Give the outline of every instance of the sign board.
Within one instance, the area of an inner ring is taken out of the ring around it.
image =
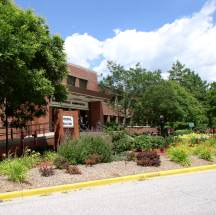
[[[195,126],[193,122],[189,122],[189,127],[192,128]]]
[[[73,128],[74,126],[74,121],[73,116],[63,116],[63,128]]]

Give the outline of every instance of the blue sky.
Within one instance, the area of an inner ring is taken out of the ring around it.
[[[53,34],[59,33],[65,40],[64,46],[68,62],[77,64],[94,70],[103,75],[107,75],[107,61],[114,61],[126,67],[130,67],[139,62],[145,68],[151,70],[161,69],[164,76],[166,76],[168,71],[176,60],[179,60],[187,66],[195,71],[204,79],[210,81],[216,81],[216,18],[216,0],[108,0],[22,0],[15,0],[16,4],[24,8],[32,8],[37,14],[45,18]]]
[[[14,0],[18,5],[25,8],[32,8],[39,15],[43,16],[47,21],[51,29],[51,33],[60,33],[63,38],[65,38],[73,33],[78,32],[82,34],[86,32],[99,39],[104,39],[113,35],[112,30],[117,28],[122,30],[135,28],[135,29],[143,31],[149,31],[157,28],[166,23],[171,22],[177,18],[190,15],[201,8],[205,1],[206,0],[59,0]]]

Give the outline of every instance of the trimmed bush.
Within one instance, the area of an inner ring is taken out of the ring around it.
[[[75,141],[69,140],[65,143],[59,146],[58,154],[65,158],[72,164],[85,164],[86,159],[88,159],[90,155],[96,154],[100,156],[101,158],[100,162],[107,162],[111,161],[111,156],[112,152],[111,151],[111,147],[100,137],[94,136],[90,136],[86,135]]]
[[[143,150],[147,150],[163,148],[165,147],[165,143],[166,143],[164,138],[159,136],[151,136],[145,135],[141,135],[136,137],[135,138],[133,148],[136,150],[140,151]]]
[[[136,157],[137,157],[137,165],[146,166],[153,166],[157,167],[160,166],[161,161],[160,160],[160,156],[154,151],[145,151],[143,152],[139,152]]]
[[[171,147],[168,151],[168,155],[170,159],[170,160],[180,164],[184,166],[190,166],[191,162],[189,158],[189,154],[188,154],[187,150],[183,149],[185,148],[177,147]]]
[[[135,137],[134,143],[134,147],[133,145],[134,149],[135,149],[139,151],[144,150],[150,150],[152,147],[151,143],[150,136],[145,135],[142,135]]]

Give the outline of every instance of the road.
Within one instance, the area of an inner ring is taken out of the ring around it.
[[[206,171],[208,172],[203,172],[184,175],[179,175],[163,177],[142,181],[132,182],[98,187],[65,193],[58,193],[47,196],[43,196],[18,199],[7,202],[0,203],[0,215],[146,215],[182,215],[186,214],[195,215],[216,215],[216,171]]]

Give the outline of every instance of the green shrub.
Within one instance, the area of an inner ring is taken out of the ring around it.
[[[23,182],[26,178],[28,168],[25,165],[22,161],[21,159],[15,159],[11,160],[9,159],[1,162],[0,167],[0,173],[3,175],[7,176],[9,180],[16,182]]]
[[[26,148],[23,156],[19,158],[20,161],[21,162],[29,169],[33,168],[34,167],[39,164],[42,160],[41,154],[38,152],[33,151],[30,149]],[[17,159],[18,159],[18,158],[14,158]]]
[[[58,156],[59,155],[55,152],[51,151],[46,151],[43,155],[43,160],[47,161],[51,161],[54,162],[54,161]]]
[[[180,164],[184,166],[190,166],[191,161],[190,161],[188,152],[183,148],[181,147],[171,147],[168,151],[168,155],[171,161],[173,161]]]
[[[208,160],[206,161],[211,161],[213,160],[212,155],[212,154],[211,150],[207,147],[203,145],[196,147],[194,151],[195,156],[196,155],[201,159]]]
[[[160,149],[165,147],[165,143],[166,143],[164,138],[161,136],[150,136],[151,146],[152,149],[159,149],[160,147]]]
[[[59,146],[58,154],[62,156],[68,160],[71,164],[80,164],[78,163],[84,164],[86,159],[88,159],[90,155],[96,154],[100,156],[101,158],[101,162],[107,162],[111,161],[111,147],[100,137],[90,136],[86,135],[81,137],[77,140],[75,141],[69,140],[65,143]]]
[[[135,137],[133,148],[134,146],[134,149],[139,150],[147,150],[163,148],[165,147],[165,139],[163,137],[157,136],[140,135],[140,136]]]
[[[170,135],[166,137],[165,138],[165,145],[168,146],[172,145],[175,141],[176,140],[175,136],[171,135]]]
[[[200,143],[200,139],[194,136],[193,135],[190,139],[190,143],[191,145],[195,145]]]
[[[113,151],[117,153],[119,153],[131,150],[133,147],[134,138],[133,138],[130,136],[126,134],[125,134],[121,136],[118,137],[120,138],[115,137],[115,139],[113,141]]]
[[[142,135],[135,137],[134,144],[134,149],[139,150],[150,150],[152,148],[150,138],[150,136],[145,135]]]
[[[111,132],[118,131],[122,130],[122,125],[121,127],[118,123],[112,122],[107,122],[105,125],[105,132]]]

